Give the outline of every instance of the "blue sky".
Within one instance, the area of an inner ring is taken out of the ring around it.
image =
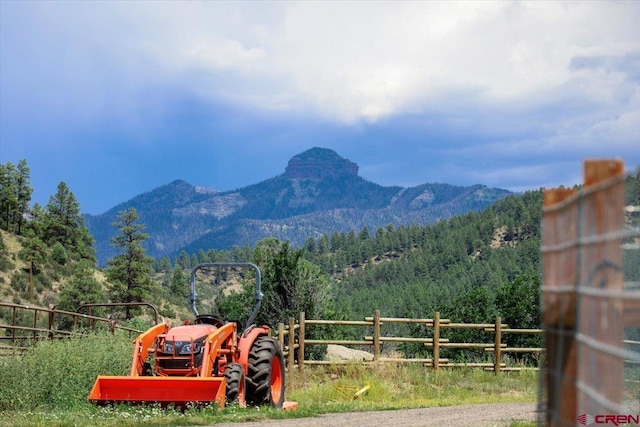
[[[359,164],[361,177],[383,185],[410,186],[430,182],[470,185],[479,183],[517,191],[580,183],[584,158],[622,158],[629,169],[640,166],[640,1],[419,2],[129,2],[1,1],[0,6],[0,163],[28,160],[35,202],[46,204],[60,181],[66,182],[86,213],[98,214],[136,195],[177,179],[227,191],[282,174],[290,157],[312,147],[326,147]]]

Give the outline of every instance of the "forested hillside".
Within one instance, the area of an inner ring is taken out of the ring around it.
[[[356,317],[371,315],[373,309],[380,308],[383,315],[417,317],[431,314],[436,310],[451,313],[457,299],[469,294],[486,293],[490,304],[499,288],[525,276],[537,284],[540,276],[540,252],[541,191],[532,191],[520,196],[511,196],[478,213],[471,213],[441,221],[432,226],[410,226],[381,228],[371,233],[365,228],[357,234],[353,232],[334,235],[307,242],[306,249],[308,258],[339,278],[341,285],[336,287],[335,299],[338,310]],[[487,306],[487,312],[493,314],[494,310]]]

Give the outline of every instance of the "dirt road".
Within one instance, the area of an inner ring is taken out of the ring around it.
[[[536,421],[536,403],[524,404],[504,403],[506,404],[485,404],[386,411],[359,412],[322,415],[314,418],[303,418],[284,420],[266,420],[257,422],[216,424],[216,427],[261,427],[265,426],[276,427],[292,427],[296,426],[313,427],[398,427],[481,427],[508,426],[512,420],[531,421]]]

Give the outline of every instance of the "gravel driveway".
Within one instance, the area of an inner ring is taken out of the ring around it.
[[[470,427],[509,426],[511,420],[536,421],[536,403],[521,404],[517,403],[499,403],[427,408],[387,411],[340,413],[327,414],[312,418],[303,418],[283,420],[265,420],[257,422],[214,424],[218,427],[250,427],[277,426],[292,427],[296,426],[313,427],[427,427]]]

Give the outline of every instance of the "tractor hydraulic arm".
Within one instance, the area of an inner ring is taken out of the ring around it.
[[[144,365],[148,356],[151,347],[159,335],[168,333],[169,327],[167,323],[160,323],[138,336],[134,341],[135,345],[131,367],[130,376],[138,376],[142,374]]]
[[[200,372],[200,377],[207,377],[211,376],[216,357],[225,351],[233,353],[236,349],[236,327],[235,323],[227,323],[208,336],[205,342],[204,355]]]

